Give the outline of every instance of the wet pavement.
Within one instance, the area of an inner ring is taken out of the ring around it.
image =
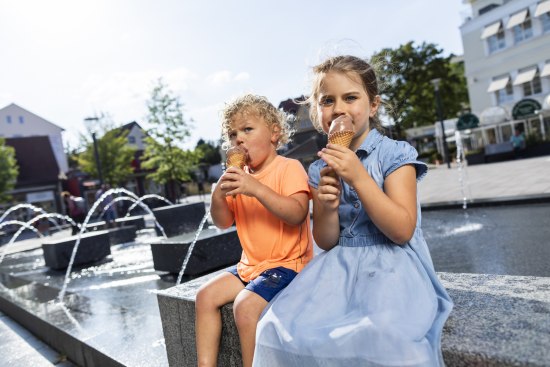
[[[42,248],[9,254],[0,265],[0,296],[68,334],[74,339],[82,340],[92,349],[98,350],[102,359],[105,355],[111,361],[127,366],[167,366],[167,360],[158,306],[155,292],[175,285],[177,274],[154,271],[151,248],[147,240],[143,243],[132,242],[111,247],[111,255],[92,266],[74,267],[63,304],[58,303],[59,292],[64,284],[65,271],[51,270],[44,265]],[[8,366],[27,365],[6,360],[0,357],[0,366]],[[180,240],[189,242],[195,235],[190,233],[178,236]],[[200,237],[220,232],[214,229],[205,229]],[[196,276],[183,276],[182,282],[198,277]]]
[[[152,269],[152,258],[150,248],[147,244],[114,245],[111,255],[104,261],[91,267],[76,269],[71,273],[71,278],[64,301],[66,306],[61,308],[57,300],[66,272],[50,270],[44,266],[41,248],[34,250],[8,256],[0,266],[2,284],[7,288],[0,289],[0,295],[14,303],[20,305],[42,319],[80,340],[85,340],[87,344],[122,364],[130,366],[163,366],[167,365],[162,332],[155,293],[156,289],[163,289],[174,285],[173,277],[168,276],[166,280]]]
[[[154,271],[150,246],[142,243],[121,244],[111,248],[112,254],[105,260],[92,266],[74,269],[63,308],[55,302],[65,275],[65,271],[54,271],[45,267],[39,238],[14,243],[9,249],[0,247],[7,254],[0,266],[0,296],[13,302],[56,325],[74,338],[84,341],[104,355],[122,365],[131,366],[168,366],[155,291],[174,286],[176,275]],[[424,210],[422,227],[437,271],[518,275],[550,276],[550,268],[547,264],[550,257],[550,203],[513,205],[463,209]],[[531,196],[544,197],[550,193],[550,156],[533,159],[468,167],[469,197],[474,199]],[[0,366],[72,365],[5,314],[0,314],[0,336],[3,348],[9,345],[21,354],[1,354]],[[438,167],[430,169],[428,176],[419,186],[420,200],[423,205],[445,202],[461,202],[462,190],[458,183],[457,168]],[[200,201],[199,197],[187,197],[184,202]]]

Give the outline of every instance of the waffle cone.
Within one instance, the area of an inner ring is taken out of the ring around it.
[[[347,148],[349,147],[354,136],[354,132],[349,130],[344,130],[346,131],[341,131],[335,132],[329,135],[328,140],[329,143],[337,145],[346,147]]]
[[[233,153],[235,154],[228,155],[226,163],[227,167],[237,167],[241,169],[245,166],[246,159],[246,155],[243,153]]]

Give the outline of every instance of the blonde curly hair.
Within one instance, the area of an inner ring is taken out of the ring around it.
[[[279,137],[276,148],[279,149],[290,141],[290,138],[294,131],[290,126],[285,112],[276,108],[270,103],[266,97],[250,94],[245,94],[226,104],[221,114],[222,120],[221,124],[222,130],[222,149],[227,150],[231,145],[229,135],[231,129],[231,125],[237,115],[244,114],[253,113],[264,120],[270,129],[277,127],[279,131]]]

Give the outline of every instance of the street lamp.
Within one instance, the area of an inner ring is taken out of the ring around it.
[[[442,133],[443,148],[444,158],[447,164],[448,168],[451,168],[450,164],[450,160],[449,151],[446,139],[445,129],[442,110],[441,95],[440,97],[439,87],[441,80],[440,78],[435,78],[437,79],[430,80],[434,87],[436,100],[436,108],[439,122],[440,121]]]
[[[100,187],[103,183],[103,178],[100,159],[99,160],[98,146],[96,137],[96,133],[94,128],[91,128],[94,150],[94,154],[100,185]],[[98,117],[87,117],[83,120],[88,123],[90,127],[92,127],[91,121],[92,122],[94,121],[97,122],[101,119]]]

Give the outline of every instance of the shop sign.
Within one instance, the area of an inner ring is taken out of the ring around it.
[[[478,127],[479,123],[479,120],[477,116],[471,113],[465,113],[460,116],[457,121],[456,125],[456,129],[459,130],[472,129]]]
[[[541,106],[539,102],[533,99],[527,98],[528,99],[523,99],[516,103],[512,111],[512,115],[515,120],[533,116],[540,110],[541,110]]]

